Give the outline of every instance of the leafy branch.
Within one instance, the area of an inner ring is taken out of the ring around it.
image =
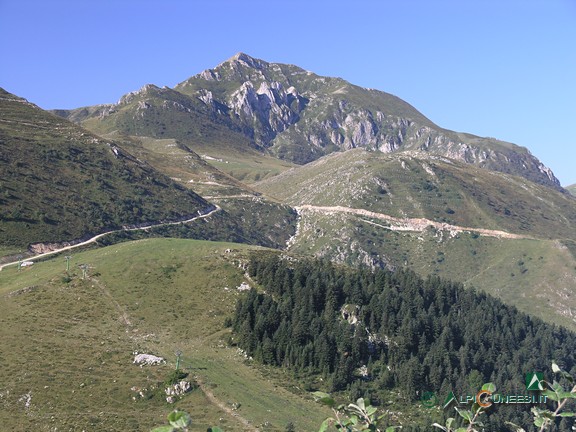
[[[576,413],[572,412],[562,411],[566,404],[571,399],[576,399],[576,386],[574,382],[574,378],[567,372],[563,370],[553,361],[552,366],[553,372],[568,382],[572,389],[567,392],[564,388],[558,381],[554,380],[552,384],[548,383],[548,388],[541,394],[556,403],[556,407],[554,411],[540,409],[535,407],[531,408],[534,415],[534,422],[535,426],[540,427],[540,432],[545,431],[554,421],[558,417],[575,417]]]
[[[479,421],[479,416],[487,411],[488,406],[480,405],[477,399],[469,411],[467,410],[455,408],[457,412],[464,420],[467,424],[467,427],[461,427],[453,428],[456,421],[456,418],[448,418],[444,426],[437,423],[435,423],[431,426],[441,429],[446,432],[478,432],[477,427],[484,427],[483,423]],[[497,387],[492,383],[487,383],[482,386],[482,390],[490,393],[494,393]]]
[[[336,402],[329,394],[322,392],[314,392],[313,395],[316,401],[331,408],[335,417],[330,417],[324,420],[320,427],[319,432],[327,432],[332,425],[338,430],[349,432],[365,432],[369,431],[376,432],[383,432],[378,426],[386,415],[377,415],[377,408],[369,404],[367,406],[363,398],[359,398],[355,403],[351,403],[347,405],[340,405],[336,406]],[[384,432],[391,432],[403,426],[393,426],[385,428]]]
[[[151,432],[188,432],[190,431],[189,427],[191,426],[192,422],[191,418],[189,414],[183,411],[179,411],[175,410],[168,415],[168,419],[169,425],[154,428]],[[224,432],[218,427],[212,427],[208,429],[208,432]]]

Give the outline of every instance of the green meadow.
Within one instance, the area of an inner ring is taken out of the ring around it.
[[[252,248],[244,245],[175,239],[145,239],[73,254],[67,275],[65,258],[61,255],[19,271],[14,265],[0,272],[0,328],[2,344],[0,350],[0,422],[6,430],[70,430],[145,431],[164,423],[167,414],[175,408],[189,411],[193,420],[193,430],[204,431],[210,426],[217,425],[228,431],[259,430],[282,431],[290,421],[300,430],[314,430],[329,413],[315,403],[284,372],[255,366],[235,348],[227,344],[230,334],[223,321],[232,314],[240,292],[236,288],[245,280],[241,266]],[[197,387],[173,405],[166,403],[163,383],[175,367],[177,350],[182,352],[181,367],[194,382],[201,382],[206,392]],[[139,367],[133,364],[134,352],[152,354],[166,358],[167,365]],[[79,264],[88,265],[85,279]]]

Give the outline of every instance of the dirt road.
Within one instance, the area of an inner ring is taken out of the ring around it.
[[[114,230],[99,234],[83,242],[67,246],[43,253],[32,256],[26,258],[28,261],[45,257],[65,251],[73,249],[93,243],[102,238],[108,235],[115,233],[130,231],[146,230],[157,227],[189,223],[196,220],[206,218],[222,209],[216,204],[213,209],[207,213],[198,215],[184,221],[168,222],[145,225],[145,226],[130,228],[125,228]],[[15,261],[0,265],[0,271],[7,266],[17,265],[19,261]]]

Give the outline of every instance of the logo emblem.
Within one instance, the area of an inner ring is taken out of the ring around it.
[[[451,405],[452,403],[456,401],[456,398],[453,392],[451,391],[445,399],[443,405],[443,409],[445,409]]]
[[[427,408],[431,408],[437,405],[438,401],[437,397],[434,392],[425,392],[422,394],[421,401],[422,405]]]
[[[539,372],[532,372],[526,374],[526,389],[530,391],[544,391],[544,380],[543,373]]]

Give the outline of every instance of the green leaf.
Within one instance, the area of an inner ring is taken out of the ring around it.
[[[551,390],[546,390],[541,393],[541,394],[549,399],[553,400],[554,401],[559,401],[560,398],[559,397],[557,393]]]
[[[565,399],[574,398],[576,399],[576,393],[567,392],[565,391],[561,391],[563,392],[558,392],[558,394],[561,399]]]
[[[567,372],[563,370],[557,365],[554,362],[552,365],[553,372],[558,373],[563,377],[569,382],[572,384],[573,382],[574,384],[574,378]]]
[[[378,408],[370,405],[366,408],[366,412],[368,416],[371,416],[377,412]]]
[[[562,374],[566,380],[567,379],[570,383],[574,383],[574,379],[568,372],[562,371]]]
[[[447,427],[441,425],[437,423],[433,423],[432,426],[443,430],[444,431],[448,431]]]
[[[170,426],[163,426],[155,428],[150,432],[174,432],[177,430]]]
[[[457,408],[455,408],[459,415],[470,423],[471,422],[473,417],[473,413],[471,411],[465,410],[460,410]]]
[[[392,427],[387,427],[385,431],[386,432],[394,432],[394,430],[399,428],[400,427],[390,426]]]
[[[340,423],[344,426],[346,426],[346,427],[351,425],[351,422],[349,418],[345,419],[340,419]]]
[[[474,402],[471,408],[471,411],[474,413],[478,413],[478,412],[483,410],[485,408],[479,405],[479,404],[475,402],[475,404]]]
[[[326,418],[321,425],[319,431],[317,432],[325,432],[332,423],[335,420],[332,418]]]
[[[327,393],[319,391],[316,391],[312,393],[313,397],[316,399],[330,398],[331,396]]]
[[[462,427],[455,430],[457,431],[454,432],[468,432],[468,430],[466,428]]]
[[[554,381],[551,387],[552,390],[556,392],[559,392],[564,391],[564,390],[561,384],[556,381]]]
[[[486,383],[482,386],[482,390],[486,390],[492,392],[490,393],[494,393],[496,390],[496,386],[495,384],[490,382],[491,383]]]
[[[217,427],[211,427],[207,429],[207,432],[223,432],[223,430],[221,428]]]
[[[182,411],[174,411],[168,415],[168,420],[171,426],[175,428],[184,428],[188,427],[191,423],[191,418],[186,412]]]
[[[574,382],[574,378],[567,372],[561,369],[557,364],[553,362],[552,365],[552,369],[554,373],[559,373],[572,384]]]
[[[504,423],[514,428],[514,432],[527,432],[523,428],[511,422],[507,421]]]
[[[537,407],[532,407],[531,411],[537,419],[538,418],[547,418],[552,419],[554,418],[554,414],[549,410],[545,409],[541,409]]]
[[[534,425],[537,427],[542,427],[545,423],[547,420],[544,418],[540,417],[536,417],[534,420]]]
[[[360,409],[364,411],[365,409],[365,402],[363,398],[359,398],[356,402],[356,404]]]
[[[561,417],[575,417],[576,415],[576,413],[572,412],[563,412],[559,414],[557,414]]]
[[[354,404],[349,404],[347,408],[345,409],[349,412],[355,413],[356,414],[360,416],[363,416],[363,411],[358,405]]]

